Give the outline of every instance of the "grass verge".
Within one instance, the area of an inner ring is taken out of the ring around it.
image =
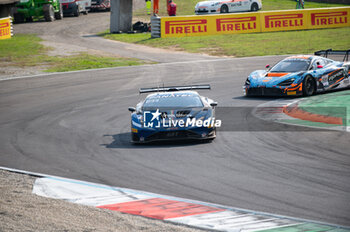
[[[317,50],[332,48],[333,49],[350,49],[350,28],[337,28],[335,29],[325,29],[300,31],[278,32],[265,33],[245,34],[219,35],[211,36],[172,38],[163,38],[151,39],[149,34],[111,34],[105,33],[104,38],[155,47],[179,50],[195,53],[204,53],[212,55],[241,57],[290,54],[310,54]]]
[[[89,69],[93,69],[113,67],[141,65],[145,63],[137,59],[125,58],[118,58],[90,55],[86,53],[81,53],[81,54],[74,56],[55,58],[55,62],[52,66],[44,71],[47,72],[60,72],[73,71]]]
[[[52,56],[48,56],[47,53],[50,49],[39,43],[43,40],[32,34],[16,34],[13,38],[5,40],[0,40],[0,64],[8,66],[23,67],[38,66],[42,66],[43,71],[48,72],[62,72],[89,69],[103,68],[124,66],[139,65],[145,64],[146,62],[137,59],[123,58],[119,58],[113,57],[92,55],[85,53],[69,56],[62,57]]]
[[[296,8],[296,0],[262,0],[262,6],[263,4],[262,11],[279,10],[288,10]],[[173,0],[177,5],[177,16],[186,15],[194,15],[194,11],[195,5],[199,2],[204,0]],[[343,4],[325,3],[311,2],[305,1],[305,8],[314,8],[335,7],[348,6],[350,5]],[[167,16],[167,11],[166,7],[165,0],[160,0],[160,9],[159,16]],[[134,12],[134,16],[141,17],[149,20],[149,16],[146,15],[146,8],[138,10]]]

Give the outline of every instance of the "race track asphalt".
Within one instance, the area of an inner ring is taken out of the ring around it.
[[[1,149],[0,166],[26,170],[110,185],[135,189],[220,204],[230,206],[350,226],[350,181],[349,134],[341,131],[301,130],[294,131],[294,127],[260,121],[251,115],[251,108],[277,98],[243,98],[242,86],[249,72],[275,62],[282,57],[266,57],[226,59],[191,54],[187,56],[164,52],[168,59],[161,64],[45,75],[29,78],[0,81],[0,145]],[[130,143],[130,114],[126,108],[136,105],[144,96],[138,94],[138,88],[163,85],[194,84],[211,84],[213,90],[199,92],[217,101],[221,107],[233,107],[232,131],[219,131],[217,138],[212,143],[167,143],[144,145],[134,145]],[[90,40],[80,34],[69,41],[85,46]],[[49,35],[41,35],[47,39],[59,40],[64,37]],[[143,56],[142,50],[130,56]],[[113,42],[121,51],[124,45]],[[152,59],[157,60],[157,53],[153,53]],[[84,19],[96,17],[93,13]],[[104,43],[98,38],[94,38],[99,43]],[[67,22],[74,22],[68,18]]]

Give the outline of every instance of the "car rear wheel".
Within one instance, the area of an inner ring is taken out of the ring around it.
[[[222,7],[221,5],[220,13],[228,13],[228,6],[227,5],[223,5]]]
[[[251,11],[258,11],[259,9],[259,8],[257,3],[253,3],[251,7]]]
[[[316,91],[316,84],[314,78],[311,76],[306,76],[303,82],[303,86],[302,91],[303,89],[303,95],[305,96],[309,96],[313,95]]]

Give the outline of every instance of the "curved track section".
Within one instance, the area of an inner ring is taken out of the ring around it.
[[[343,132],[271,131],[230,131],[218,133],[218,138],[211,143],[175,143],[135,146],[129,143],[130,117],[126,107],[134,105],[143,97],[137,94],[138,87],[157,85],[161,83],[171,84],[210,83],[213,90],[204,94],[219,102],[221,106],[255,106],[270,99],[243,98],[240,86],[252,65],[261,66],[268,58],[247,58],[244,59],[165,64],[149,66],[120,68],[96,71],[88,71],[37,77],[19,80],[2,81],[0,88],[0,137],[1,153],[0,164],[4,166],[112,185],[136,189],[254,210],[324,221],[337,224],[348,225],[349,219],[349,149],[348,136]],[[251,114],[249,110],[240,114],[251,129],[257,121],[250,122]],[[277,58],[270,58],[272,62]]]
[[[164,53],[160,55],[153,51],[152,60],[160,60],[174,63],[57,74],[0,82],[0,144],[1,150],[0,165],[13,168],[82,180],[158,193],[241,208],[321,221],[349,226],[350,218],[349,194],[350,190],[350,177],[349,138],[347,133],[331,131],[291,131],[286,125],[271,124],[271,127],[283,127],[279,130],[253,130],[263,123],[251,116],[251,108],[272,99],[244,98],[241,87],[250,71],[275,62],[281,57],[267,57],[232,59],[222,59],[191,54],[187,56],[177,53]],[[219,106],[232,107],[247,107],[231,119],[233,128],[246,128],[232,131],[219,131],[217,139],[210,143],[172,143],[135,146],[129,142],[130,118],[127,107],[135,105],[143,96],[138,95],[138,88],[162,85],[210,83],[213,90],[203,94],[219,102]],[[103,29],[96,24],[77,31],[74,36],[67,32],[67,41],[84,46],[90,45],[100,49],[101,45],[81,35]],[[75,22],[69,18],[63,20],[73,24],[72,29],[81,27],[82,21],[99,17],[95,14],[91,14]],[[64,34],[52,30],[42,37],[49,39],[64,41]],[[136,52],[127,53],[134,57],[151,57],[150,53]],[[118,53],[118,48],[125,49],[119,42],[115,47],[111,46],[110,52]],[[39,23],[32,27],[40,27],[46,23]]]

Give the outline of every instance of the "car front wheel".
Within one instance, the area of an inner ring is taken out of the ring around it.
[[[221,5],[220,13],[228,13],[228,6],[227,5],[223,5],[222,7]]]
[[[303,95],[305,96],[309,96],[313,95],[316,91],[316,84],[314,78],[311,76],[306,76],[303,82],[303,86],[302,91],[303,89]]]

